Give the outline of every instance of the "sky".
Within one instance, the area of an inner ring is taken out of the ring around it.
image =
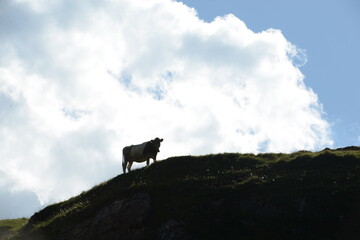
[[[0,0],[0,219],[29,216],[49,204],[67,199],[121,173],[122,147],[141,143],[157,137],[164,138],[158,157],[161,160],[171,156],[234,152],[242,153],[310,151],[360,144],[359,82],[360,5],[358,1],[284,1],[221,1],[121,0],[91,1],[49,0]]]

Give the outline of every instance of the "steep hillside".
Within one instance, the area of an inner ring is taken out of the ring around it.
[[[90,240],[113,239],[157,239],[161,240],[174,239],[358,239],[360,232],[360,147],[355,147],[333,150],[328,149],[315,153],[303,151],[291,154],[235,154],[229,153],[196,157],[192,156],[174,157],[124,175],[118,176],[82,194],[67,201],[49,206],[32,216],[27,224],[14,239],[53,240],[78,239]]]
[[[17,219],[12,219],[0,220],[0,240],[6,240],[10,239],[16,235],[20,228],[22,228],[28,221],[28,219],[26,218],[21,218]]]

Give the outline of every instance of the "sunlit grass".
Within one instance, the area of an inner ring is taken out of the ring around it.
[[[0,239],[2,240],[6,240],[10,239],[14,236],[15,236],[19,229],[21,229],[26,223],[27,225],[28,219],[26,218],[19,218],[17,219],[12,219],[0,220]]]

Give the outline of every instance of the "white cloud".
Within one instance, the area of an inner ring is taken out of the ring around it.
[[[36,193],[42,203],[57,201],[78,193],[94,184],[120,173],[121,150],[125,145],[140,143],[158,136],[165,138],[161,149],[160,158],[176,155],[228,152],[291,151],[302,149],[318,149],[332,144],[329,125],[323,118],[322,108],[315,93],[304,84],[304,77],[298,67],[306,62],[306,55],[287,40],[279,30],[271,29],[255,34],[239,19],[232,15],[216,18],[211,24],[198,19],[195,11],[180,3],[167,0],[108,0],[100,4],[89,1],[40,1],[20,0],[15,3],[6,0],[6,9],[0,20],[8,24],[0,27],[0,50],[0,115],[1,171],[6,173],[7,182],[13,187]],[[300,56],[301,62],[295,59]]]

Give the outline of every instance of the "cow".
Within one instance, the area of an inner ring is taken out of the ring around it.
[[[155,164],[157,153],[160,152],[160,144],[163,140],[164,139],[155,138],[155,139],[136,145],[127,146],[123,148],[123,157],[122,161],[123,173],[126,173],[126,167],[130,173],[133,162],[145,162],[145,160],[148,167],[150,159],[151,158],[152,158]]]

